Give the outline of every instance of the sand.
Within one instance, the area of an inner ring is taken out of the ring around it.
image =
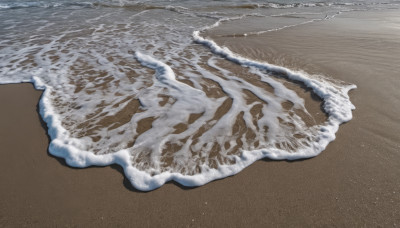
[[[258,36],[252,36],[239,38],[215,37],[218,42],[254,58],[262,59],[292,68],[304,69],[309,72],[327,75],[357,85],[358,89],[351,92],[351,99],[356,107],[353,120],[341,126],[336,139],[316,158],[295,162],[277,161],[258,161],[235,176],[216,181],[200,187],[189,189],[170,183],[156,190],[145,193],[132,189],[118,166],[77,169],[67,167],[62,160],[50,156],[47,152],[49,140],[36,109],[41,92],[35,91],[31,84],[7,85],[0,86],[0,144],[1,148],[0,173],[0,227],[34,226],[39,227],[129,226],[142,227],[236,227],[253,226],[257,227],[274,226],[336,226],[340,227],[381,226],[387,227],[400,226],[400,93],[398,89],[400,85],[398,69],[400,65],[399,10],[392,11],[360,12],[340,15],[333,20],[304,25]]]

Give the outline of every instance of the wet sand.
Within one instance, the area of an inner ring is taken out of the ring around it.
[[[47,154],[49,140],[37,112],[37,105],[41,92],[35,91],[30,84],[0,85],[0,141],[2,158],[0,162],[0,227],[34,226],[38,227],[71,226],[199,227],[290,226],[334,226],[343,227],[378,226],[391,227],[400,225],[400,97],[399,86],[400,46],[399,11],[344,13],[333,20],[314,23],[253,37],[237,38],[214,38],[220,43],[254,58],[262,59],[292,68],[304,69],[309,72],[327,75],[357,85],[358,89],[351,92],[351,99],[357,108],[353,113],[354,119],[340,127],[337,137],[322,154],[312,159],[294,162],[278,161],[258,161],[235,176],[216,181],[197,188],[189,189],[170,183],[156,190],[146,193],[135,191],[124,178],[120,168],[116,166],[75,169],[65,166],[63,161]]]

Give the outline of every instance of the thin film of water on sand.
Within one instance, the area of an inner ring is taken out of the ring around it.
[[[58,156],[65,157],[72,166],[85,166],[93,164],[106,164],[117,161],[109,156],[123,152],[129,156],[121,163],[157,180],[155,184],[141,183],[136,186],[143,189],[154,188],[171,179],[183,177],[182,181],[188,185],[198,185],[216,178],[234,174],[261,157],[268,156],[266,151],[273,151],[271,158],[316,156],[326,145],[316,146],[321,138],[321,129],[330,121],[327,115],[318,115],[309,111],[310,107],[321,112],[322,99],[304,99],[311,96],[317,97],[310,85],[292,79],[293,72],[237,58],[227,52],[216,50],[213,44],[195,35],[192,39],[192,31],[206,26],[226,16],[227,12],[219,13],[212,12],[194,13],[185,8],[129,8],[117,9],[120,14],[116,16],[113,6],[99,10],[60,11],[52,8],[51,20],[39,10],[32,16],[38,20],[4,21],[2,27],[9,32],[2,34],[2,79],[3,83],[19,81],[33,81],[38,87],[46,90],[42,103],[42,114],[50,127],[49,132],[53,139],[50,149]],[[338,93],[342,93],[345,100],[348,89],[319,80]],[[199,181],[186,182],[186,177],[203,175],[207,176]],[[249,159],[242,155],[247,151],[258,154]],[[86,157],[93,155],[104,161],[92,161]],[[125,171],[133,182],[141,180]],[[90,12],[90,17],[81,16],[83,11]],[[157,175],[172,174],[158,180]],[[329,137],[336,131],[327,129]],[[61,28],[59,23],[69,23]],[[251,17],[260,17],[252,13]]]

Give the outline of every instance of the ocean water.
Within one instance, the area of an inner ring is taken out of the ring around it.
[[[51,142],[49,148],[51,154],[65,159],[68,165],[75,167],[118,164],[124,168],[125,174],[135,188],[146,191],[158,188],[168,181],[174,180],[186,186],[197,186],[237,173],[254,162],[262,158],[294,160],[316,156],[334,139],[340,124],[351,120],[353,106],[347,92],[357,87],[322,75],[314,75],[249,59],[224,47],[219,46],[205,34],[212,29],[221,36],[254,36],[308,23],[329,20],[342,13],[357,10],[375,10],[399,7],[399,1],[234,1],[116,1],[111,0],[67,1],[0,1],[0,84],[30,82],[44,92],[40,102],[40,114],[47,124]],[[307,109],[307,100],[297,92],[306,88],[319,97],[325,117],[322,121]],[[218,29],[219,26],[230,23],[237,24],[237,31]]]

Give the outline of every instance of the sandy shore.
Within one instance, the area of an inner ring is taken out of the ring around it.
[[[0,85],[0,141],[2,158],[0,162],[0,227],[34,226],[38,227],[71,226],[199,227],[290,226],[336,226],[340,227],[381,226],[387,227],[400,226],[400,97],[399,86],[400,46],[399,11],[360,12],[343,14],[332,20],[314,23],[262,35],[238,38],[214,37],[219,43],[248,56],[293,68],[304,69],[309,72],[327,75],[357,85],[358,89],[351,92],[351,98],[357,109],[353,112],[354,119],[340,128],[337,137],[322,154],[312,159],[294,162],[259,161],[235,176],[213,182],[197,188],[189,189],[170,183],[154,191],[146,193],[135,191],[124,178],[120,168],[114,167],[75,169],[65,166],[63,161],[47,154],[49,140],[37,114],[37,105],[41,92],[35,91],[30,84]]]

